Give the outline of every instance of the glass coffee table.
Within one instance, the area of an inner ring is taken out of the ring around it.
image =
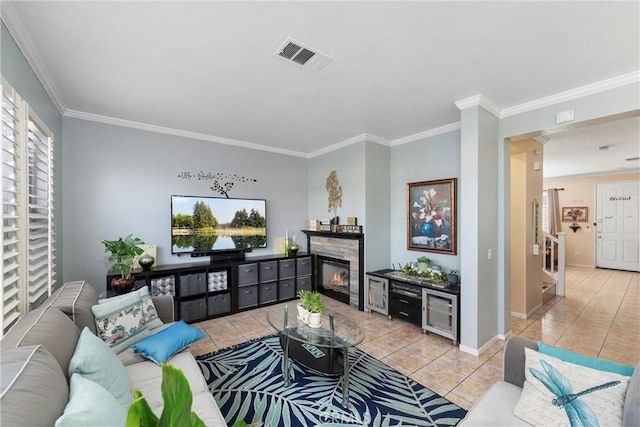
[[[328,310],[322,317],[322,325],[317,328],[310,327],[297,318],[297,310],[295,304],[289,307],[289,305],[273,307],[267,313],[268,323],[280,332],[280,340],[284,353],[284,376],[285,386],[290,386],[290,364],[292,360],[320,372],[330,375],[340,375],[343,392],[343,406],[348,406],[349,386],[349,348],[360,344],[363,340],[365,335],[363,329],[353,320],[341,314]]]

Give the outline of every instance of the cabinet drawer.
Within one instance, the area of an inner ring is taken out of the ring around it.
[[[206,279],[206,275],[204,272],[202,273],[184,274],[180,275],[180,296],[187,296],[199,294],[206,292],[207,283]]]
[[[241,309],[258,305],[258,285],[252,285],[250,286],[245,286],[238,289],[238,308]]]
[[[295,277],[295,260],[291,259],[283,260],[278,261],[279,265],[279,279],[287,278],[291,278]]]
[[[279,289],[279,300],[293,299],[296,295],[296,289],[294,279],[286,279],[280,281],[278,285]]]
[[[301,290],[306,290],[311,291],[312,289],[312,276],[306,276],[302,277],[298,277],[296,280],[296,288],[297,292]]]
[[[258,267],[256,263],[249,264],[244,264],[238,265],[238,286],[254,285],[258,283]]]
[[[231,311],[231,297],[229,292],[225,293],[208,297],[207,312],[208,315],[211,316],[219,314],[228,313]]]
[[[296,260],[297,264],[297,276],[311,275],[312,271],[312,258],[310,257],[305,257],[303,258],[299,258]]]
[[[180,315],[181,319],[187,322],[195,321],[204,318],[207,314],[206,300],[204,297],[189,301],[180,301]]]
[[[277,261],[270,261],[268,262],[264,262],[260,263],[259,267],[260,275],[260,283],[263,283],[277,280],[278,276],[277,265]]]
[[[277,301],[277,297],[278,283],[276,282],[272,282],[270,283],[264,283],[259,285],[260,293],[259,298],[260,304],[263,304]]]
[[[398,317],[415,324],[421,325],[422,321],[422,305],[421,300],[417,300],[403,296],[391,294],[389,301],[389,315]]]

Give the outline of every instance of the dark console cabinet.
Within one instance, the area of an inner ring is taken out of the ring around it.
[[[148,271],[133,271],[137,288],[148,286],[152,295],[170,294],[174,297],[175,318],[189,322],[196,322],[210,318],[222,316],[261,306],[294,299],[300,289],[312,289],[313,256],[309,254],[300,254],[295,257],[271,256],[247,258],[243,260],[224,260],[207,263],[192,263],[157,266]],[[110,282],[113,277],[120,276],[118,272],[110,271],[107,276],[107,288],[110,296]]]

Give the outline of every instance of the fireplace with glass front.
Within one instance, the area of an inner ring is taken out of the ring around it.
[[[347,260],[333,258],[319,255],[316,260],[317,272],[317,287],[319,292],[344,303],[349,305],[350,297],[350,262]]]

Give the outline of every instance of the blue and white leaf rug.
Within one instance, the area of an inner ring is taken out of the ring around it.
[[[349,408],[342,407],[342,388],[338,377],[327,376],[293,362],[291,387],[284,387],[283,373],[283,353],[277,334],[245,343],[196,358],[212,393],[229,426],[239,419],[251,423],[262,422],[265,427],[292,426],[451,426],[456,424],[466,415],[466,411],[432,391],[356,348],[350,351]]]

